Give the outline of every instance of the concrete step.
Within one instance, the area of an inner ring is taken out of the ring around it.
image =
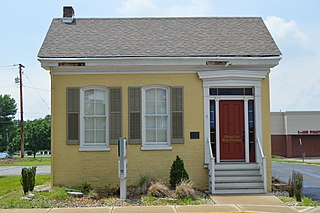
[[[260,172],[259,165],[255,163],[220,163],[215,165],[215,169],[214,173],[215,177],[215,181],[214,186],[215,190],[214,194],[228,194],[251,193],[264,193],[264,188],[262,176],[261,177]]]
[[[229,163],[218,163],[220,164],[215,164],[215,170],[246,170],[255,169],[259,169],[259,165],[255,163],[237,163],[233,164]]]
[[[216,181],[215,188],[218,189],[260,189],[262,188],[263,190],[263,182],[258,182],[242,183],[237,182],[231,183],[217,183]]]
[[[216,170],[215,172],[215,176],[217,177],[222,176],[259,176],[260,174],[260,170]]]
[[[262,189],[215,189],[214,193],[212,194],[260,194],[264,193],[264,190]]]
[[[255,176],[216,176],[215,179],[216,182],[224,183],[237,182],[257,182],[262,181],[261,175],[257,175]]]

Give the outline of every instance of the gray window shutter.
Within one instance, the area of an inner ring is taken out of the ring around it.
[[[110,92],[109,97],[110,95],[109,102],[109,144],[117,144],[118,140],[122,135],[122,113],[121,115],[122,109],[122,105],[121,88],[110,88]]]
[[[171,90],[171,128],[172,144],[180,144],[184,143],[183,132],[183,88],[181,87],[172,87]]]
[[[79,88],[67,88],[67,144],[79,144],[80,142],[79,134],[80,124],[80,106],[79,108],[80,102],[80,92]]]
[[[129,144],[141,144],[141,88],[139,87],[130,87],[132,88],[128,88],[129,108],[129,141],[128,139]]]

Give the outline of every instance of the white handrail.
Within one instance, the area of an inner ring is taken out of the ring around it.
[[[214,162],[215,160],[213,156],[213,154],[211,144],[209,139],[207,139],[208,150],[209,158],[209,163],[208,167],[209,171],[209,192],[210,190],[211,194],[213,194],[215,189],[215,162]],[[211,188],[210,185],[210,181],[211,183]]]
[[[257,138],[256,143],[256,161],[259,165],[260,169],[260,174],[262,175],[263,179],[264,188],[264,192],[267,193],[267,179],[266,162],[266,158],[263,152],[262,146],[260,141],[259,138]]]

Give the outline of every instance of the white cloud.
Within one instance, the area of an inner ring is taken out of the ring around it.
[[[188,2],[183,5],[175,5],[169,8],[168,9],[168,15],[173,16],[206,16],[212,14],[213,3],[209,0],[191,0],[191,2]]]
[[[271,111],[279,111],[280,109],[284,111],[307,110],[320,110],[320,76],[318,73],[317,63],[320,61],[320,55],[315,55],[308,57],[297,57],[289,59],[285,59],[281,61],[279,66],[272,70],[271,75]]]
[[[121,6],[118,10],[121,13],[127,15],[138,15],[143,16],[154,13],[155,12],[159,9],[157,5],[155,4],[153,0],[126,0]]]
[[[295,21],[287,21],[279,17],[272,16],[266,18],[265,23],[279,46],[283,54],[283,58],[280,63],[271,73],[271,111],[279,111],[280,109],[284,111],[307,110],[320,110],[320,77],[317,65],[320,60],[320,43],[313,36],[310,32],[303,32]]]
[[[265,23],[273,36],[277,41],[293,43],[297,43],[303,46],[307,44],[308,40],[308,39],[305,33],[301,31],[296,22],[292,20],[291,21],[287,21],[282,18],[274,16],[270,16],[266,18]]]

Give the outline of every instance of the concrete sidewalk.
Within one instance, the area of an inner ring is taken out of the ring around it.
[[[212,205],[186,206],[135,206],[113,207],[85,208],[60,208],[38,209],[6,209],[0,210],[1,213],[65,213],[63,212],[70,213],[151,213],[200,213],[207,212],[205,213],[216,212],[225,213],[248,212],[257,212],[264,213],[262,212],[277,213],[313,213],[320,212],[320,207],[299,207],[295,208],[287,206],[276,197],[272,195],[212,195],[211,198],[217,203]]]

